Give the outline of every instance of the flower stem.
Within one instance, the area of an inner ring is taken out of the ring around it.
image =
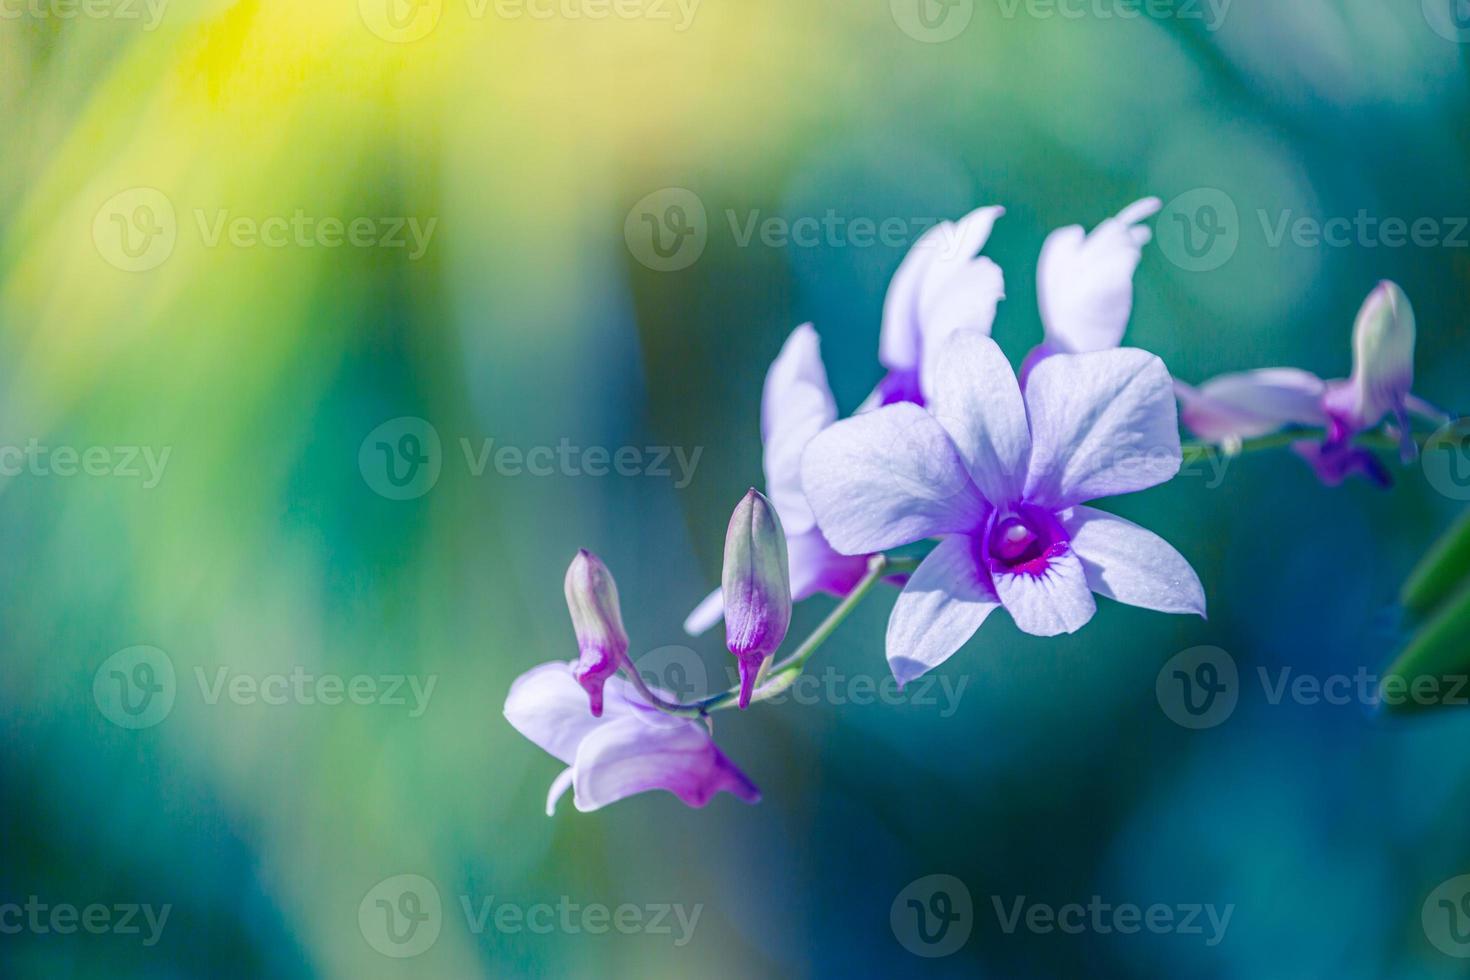
[[[1221,457],[1228,458],[1254,452],[1285,448],[1299,441],[1321,441],[1327,438],[1327,432],[1321,428],[1303,427],[1292,427],[1278,432],[1240,441],[1233,445],[1201,442],[1187,442],[1183,444],[1183,463],[1187,465]],[[1361,434],[1354,440],[1354,444],[1367,449],[1396,450],[1400,445],[1398,435],[1381,427]],[[1421,432],[1414,435],[1414,442],[1422,449],[1433,433]]]
[[[768,699],[782,693],[801,675],[808,660],[885,576],[911,573],[918,565],[920,559],[879,554],[870,558],[866,574],[821,623],[790,655],[771,665],[763,672],[763,678],[752,697],[752,703]],[[736,705],[739,693],[738,685],[708,698],[688,704],[672,704],[649,690],[635,670],[629,672],[631,680],[654,706],[667,713],[682,717],[696,718]]]

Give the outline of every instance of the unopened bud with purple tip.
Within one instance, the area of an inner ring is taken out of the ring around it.
[[[1403,462],[1411,462],[1417,450],[1407,418],[1406,403],[1412,387],[1416,328],[1414,312],[1406,295],[1396,284],[1385,280],[1371,293],[1358,314],[1353,333],[1353,371],[1349,380],[1329,382],[1322,403],[1329,420],[1329,433],[1324,448],[1329,456],[1346,447],[1358,433],[1378,425],[1385,415],[1392,416],[1399,430]],[[1368,455],[1362,450],[1353,450],[1351,455],[1358,458]],[[1386,484],[1386,472],[1378,480]]]
[[[611,573],[598,557],[582,548],[571,562],[565,577],[565,594],[580,653],[580,659],[574,670],[574,677],[588,693],[592,716],[601,717],[603,709],[603,686],[627,662],[628,638],[622,622],[617,588]]]
[[[735,508],[727,532],[722,580],[727,646],[738,662],[740,677],[739,708],[748,707],[758,675],[766,660],[779,648],[789,629],[792,607],[786,539],[778,515],[768,499],[752,488]]]
[[[1386,414],[1392,414],[1399,425],[1405,460],[1412,459],[1415,446],[1406,418],[1405,403],[1413,385],[1416,326],[1414,311],[1402,289],[1392,282],[1384,281],[1373,291],[1360,312],[1354,331],[1354,369],[1351,381],[1357,392],[1357,409],[1362,425],[1373,425]]]

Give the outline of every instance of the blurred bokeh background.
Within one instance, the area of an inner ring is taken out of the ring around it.
[[[671,679],[723,687],[729,664],[718,634],[689,641],[681,619],[716,582],[728,510],[760,475],[758,407],[763,372],[794,325],[815,322],[841,409],[850,412],[874,385],[881,297],[908,244],[929,224],[993,202],[1009,208],[987,250],[1008,276],[995,336],[1016,362],[1039,337],[1034,259],[1053,227],[1096,223],[1146,194],[1169,201],[1140,269],[1130,343],[1158,352],[1182,380],[1279,363],[1345,376],[1353,313],[1378,278],[1401,282],[1419,312],[1418,391],[1447,409],[1465,409],[1470,217],[1470,22],[1456,0],[1199,1],[1029,0],[421,0],[0,0],[0,541],[0,745],[0,967],[7,976],[801,976],[896,973],[998,977],[1434,977],[1464,975],[1420,915],[1439,884],[1470,870],[1470,714],[1385,719],[1368,705],[1271,696],[1278,679],[1380,672],[1403,643],[1394,595],[1417,556],[1465,505],[1410,466],[1388,494],[1359,483],[1328,491],[1289,453],[1252,456],[1114,504],[1179,546],[1206,582],[1208,623],[1106,604],[1079,635],[1039,641],[996,615],[926,691],[874,698],[891,589],[870,600],[815,660],[821,693],[718,720],[721,745],[766,794],[753,808],[723,796],[700,812],[653,793],[594,814],[542,812],[558,763],[513,732],[500,713],[511,679],[536,663],[575,655],[560,579],[576,547],[596,550],[617,574],[635,650]],[[997,908],[1090,902],[1233,908],[1226,931],[1067,932],[1005,927]],[[1155,681],[1174,655],[1207,644],[1238,667],[1238,705],[1212,728],[1187,729],[1162,709]],[[950,956],[922,959],[894,904],[913,882],[941,873],[969,892],[968,940]],[[401,960],[372,925],[374,902],[403,874],[427,881],[441,907],[432,944]],[[590,934],[575,911],[546,931],[480,913],[540,906],[636,906],[648,927]],[[563,446],[570,462],[539,476],[493,452]],[[109,910],[68,934],[26,904]],[[638,448],[640,464],[599,476],[586,447]],[[119,921],[128,905],[170,910],[160,929]],[[699,915],[690,929],[648,921],[659,906]],[[818,622],[830,599],[801,606],[794,633]],[[1410,242],[1382,221],[1429,221]],[[1337,218],[1340,235],[1314,242],[1309,227]]]

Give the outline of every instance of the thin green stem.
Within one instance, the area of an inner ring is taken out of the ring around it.
[[[764,678],[752,695],[752,703],[768,699],[784,691],[802,672],[808,660],[884,577],[912,572],[918,565],[920,559],[879,554],[870,558],[866,574],[809,636],[787,657],[769,666],[764,672]],[[738,685],[705,699],[687,704],[673,704],[651,692],[634,671],[629,671],[631,680],[654,706],[670,714],[682,717],[696,718],[737,705],[739,692]]]
[[[1183,463],[1187,465],[1221,457],[1232,457],[1254,452],[1286,448],[1299,441],[1319,441],[1327,438],[1327,432],[1321,428],[1293,427],[1281,431],[1241,441],[1235,445],[1197,442],[1184,443],[1183,448]],[[1379,428],[1359,435],[1353,443],[1364,448],[1383,450],[1397,450],[1400,444],[1398,435]],[[1421,448],[1435,433],[1421,432],[1414,435],[1414,442]]]
[[[911,573],[919,565],[919,559],[876,555],[870,559],[868,572],[854,589],[795,651],[768,671],[768,677],[774,681],[781,674],[794,670],[799,673],[807,661],[883,577],[899,574]]]

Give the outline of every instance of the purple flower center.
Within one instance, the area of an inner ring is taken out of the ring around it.
[[[1012,516],[1004,519],[996,525],[991,536],[991,554],[1004,562],[1013,564],[1039,557],[1038,543],[1040,539],[1020,518]]]
[[[925,402],[919,380],[918,370],[890,371],[878,384],[879,404],[883,406],[903,402],[910,402],[923,406]]]
[[[1024,504],[1012,511],[997,515],[990,524],[988,532],[981,537],[984,543],[982,565],[993,573],[1044,575],[1050,559],[1066,553],[1069,543],[1063,528],[1053,515],[1042,509]]]

